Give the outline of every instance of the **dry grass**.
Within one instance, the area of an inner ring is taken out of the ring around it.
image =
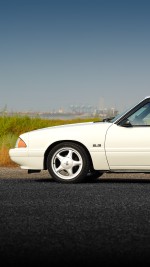
[[[0,167],[7,167],[5,166],[10,167],[17,167],[18,165],[11,161],[10,157],[9,156],[9,150],[8,148],[3,146],[3,147],[0,148]]]

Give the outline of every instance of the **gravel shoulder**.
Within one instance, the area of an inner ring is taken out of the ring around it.
[[[9,167],[0,167],[0,178],[3,179],[10,179],[14,178],[14,179],[18,178],[19,179],[23,178],[30,179],[43,179],[51,179],[51,178],[47,170],[42,170],[41,172],[37,173],[28,174],[27,170],[24,170],[18,167],[11,168]],[[135,179],[149,179],[150,181],[150,173],[105,173],[99,178],[102,179],[107,179],[105,180],[114,179]]]

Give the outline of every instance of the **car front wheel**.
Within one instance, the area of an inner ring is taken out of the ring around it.
[[[74,182],[78,182],[80,181],[87,176],[88,170],[89,172],[90,163],[88,155],[84,148],[80,145],[72,142],[65,142],[57,145],[53,148],[52,149],[49,154],[47,160],[47,164],[48,170],[52,178],[57,181],[62,182],[69,183]]]

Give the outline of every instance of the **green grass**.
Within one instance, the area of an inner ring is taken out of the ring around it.
[[[98,120],[98,118],[91,119],[91,118],[82,119],[78,118],[70,120],[53,120],[37,118],[31,118],[27,116],[20,117],[18,116],[9,117],[3,116],[4,117],[0,117],[0,137],[6,136],[8,134],[16,135],[20,135],[22,133],[37,129],[41,128],[54,126],[58,125],[74,123],[85,122],[94,120]]]

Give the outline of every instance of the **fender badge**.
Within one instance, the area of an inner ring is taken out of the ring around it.
[[[93,147],[101,147],[101,144],[93,144]]]

